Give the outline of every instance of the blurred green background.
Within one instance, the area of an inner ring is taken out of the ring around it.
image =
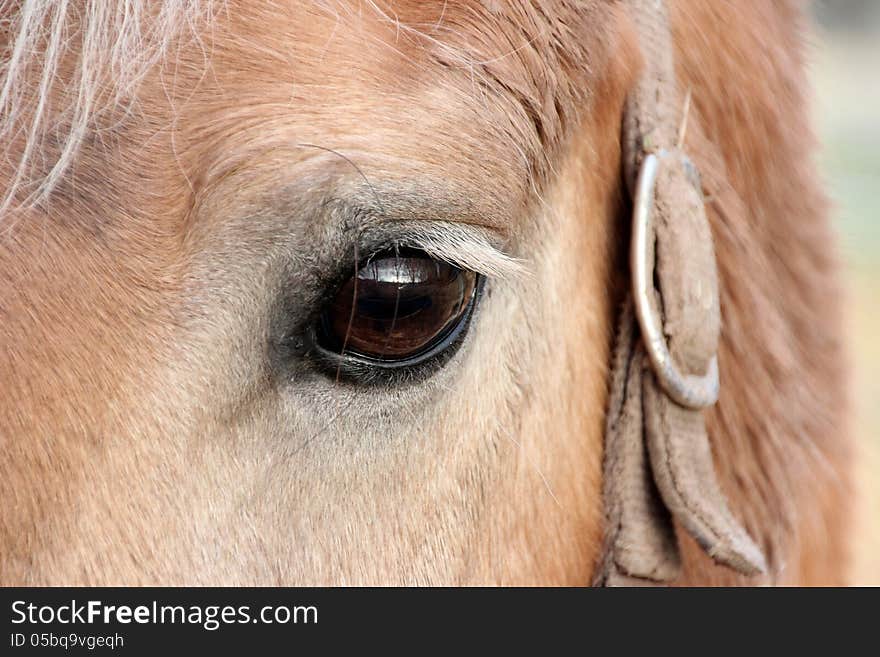
[[[860,479],[865,495],[859,502],[860,531],[855,564],[854,583],[880,585],[880,380],[880,284],[880,223],[876,220],[880,210],[880,0],[817,0],[812,3],[817,26],[811,44],[810,57],[814,88],[814,113],[822,142],[820,162],[834,205],[834,220],[838,235],[849,302],[847,320],[850,342],[850,359],[853,369],[852,399],[855,415],[855,429],[863,447],[859,460]]]

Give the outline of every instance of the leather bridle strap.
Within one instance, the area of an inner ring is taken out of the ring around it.
[[[631,257],[632,290],[621,314],[613,359],[605,445],[604,480],[606,535],[595,583],[608,586],[627,584],[657,585],[671,582],[680,576],[681,561],[675,524],[691,535],[714,560],[750,576],[767,570],[763,554],[731,512],[717,482],[702,410],[714,403],[718,393],[717,349],[721,327],[715,257],[698,174],[681,148],[688,101],[677,89],[668,14],[664,0],[627,0],[645,61],[642,75],[627,101],[623,126],[623,170],[633,203],[633,231]]]

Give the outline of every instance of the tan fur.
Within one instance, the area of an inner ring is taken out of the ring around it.
[[[621,3],[548,0],[501,2],[230,2],[194,44],[186,34],[142,80],[133,107],[102,115],[47,201],[17,208],[0,241],[0,454],[0,582],[7,584],[300,584],[427,583],[584,584],[590,581],[602,537],[601,468],[605,390],[615,309],[627,280],[621,252],[628,231],[620,168],[620,125],[623,102],[641,65],[629,20]],[[704,172],[722,281],[722,397],[709,418],[717,468],[735,509],[772,559],[771,583],[821,584],[843,582],[848,541],[849,460],[833,261],[802,94],[801,22],[795,3],[760,1],[746,6],[679,0],[672,6],[681,84],[693,92],[687,144]],[[356,391],[327,379],[278,378],[265,363],[272,302],[334,232],[333,201],[371,192],[397,211],[383,220],[450,220],[485,227],[530,273],[493,281],[462,351],[429,381],[391,393]],[[689,584],[754,583],[714,566],[684,537]],[[76,50],[66,54],[61,71],[74,70]],[[16,173],[3,162],[0,179],[12,181]]]

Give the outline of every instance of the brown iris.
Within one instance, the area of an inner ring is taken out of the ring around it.
[[[324,311],[321,322],[321,341],[325,347],[338,353],[358,355],[373,360],[388,362],[407,361],[433,352],[457,331],[465,322],[477,285],[478,275],[433,258],[423,252],[407,250],[396,253],[379,254],[360,266],[355,274],[344,283]]]

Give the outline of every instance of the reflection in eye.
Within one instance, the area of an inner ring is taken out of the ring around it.
[[[421,251],[407,250],[396,253],[379,254],[358,268],[357,274],[345,282],[322,314],[320,329],[322,346],[337,353],[350,354],[385,363],[409,361],[433,350],[465,322],[474,299],[478,281],[477,274],[433,258]]]

